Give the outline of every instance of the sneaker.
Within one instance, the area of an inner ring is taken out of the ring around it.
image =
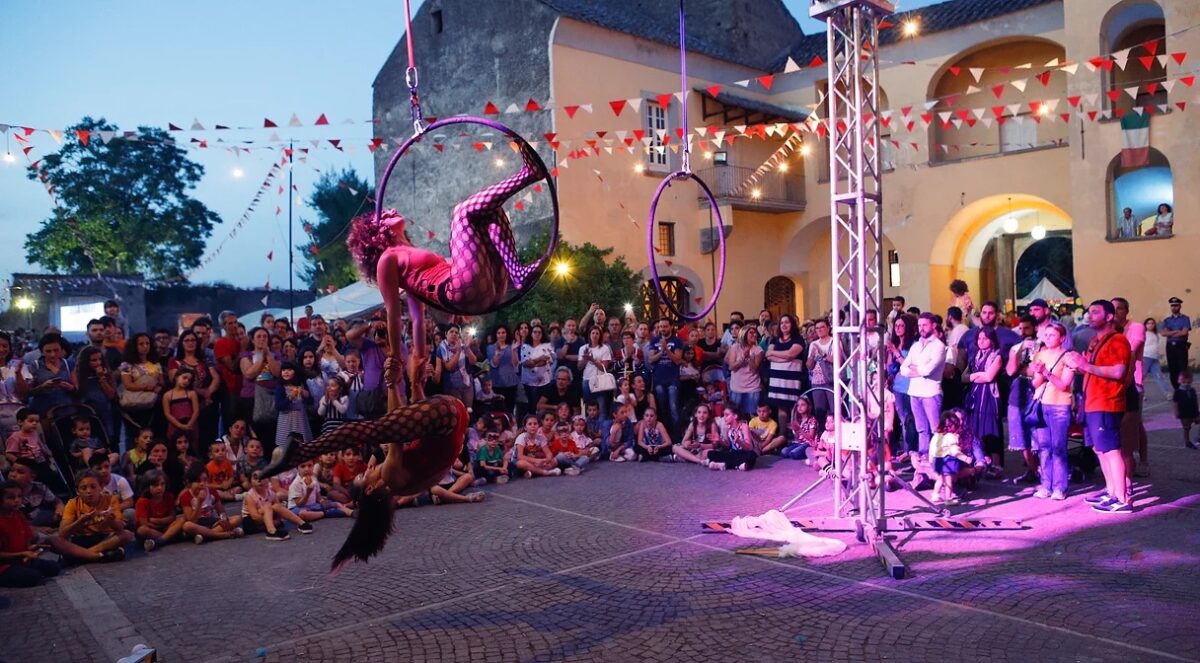
[[[558,468],[554,468],[546,473],[547,476],[558,476],[562,474],[562,470]]]
[[[746,463],[745,463],[738,465],[735,469],[739,471],[748,471],[749,469]]]
[[[302,524],[297,526],[297,530],[303,534],[310,534],[314,532],[313,527],[311,523],[306,522]]]
[[[524,478],[527,479],[531,479],[533,478],[533,474],[532,472],[528,470],[524,472]]]
[[[580,473],[580,469],[574,466],[570,466],[563,470],[563,474],[570,476],[578,476]]]
[[[501,475],[495,478],[495,483],[500,485],[505,484],[509,481],[509,477],[506,475]]]
[[[1066,494],[1062,491],[1056,490],[1052,492],[1050,499],[1054,501],[1063,501],[1067,499]]]
[[[1043,488],[1038,488],[1036,492],[1032,496],[1039,499],[1045,499],[1051,496],[1051,492]]]
[[[1099,504],[1108,502],[1113,500],[1106,490],[1101,492],[1084,498],[1084,502],[1091,505]]]
[[[709,470],[720,471],[726,471],[726,464],[721,462],[711,462],[708,466]]]
[[[471,493],[467,496],[470,502],[475,503],[484,501],[488,495],[485,492],[479,491]]]
[[[1138,462],[1135,468],[1133,474],[1135,477],[1146,478],[1150,476],[1150,466],[1148,461]]]
[[[233,538],[242,538],[244,535],[244,530],[240,527],[236,527],[231,532]]]
[[[1130,504],[1124,503],[1115,500],[1107,504],[1101,504],[1093,505],[1092,510],[1103,513],[1109,513],[1126,514],[1133,513],[1133,508]]]
[[[669,454],[660,458],[660,462],[669,463],[675,463],[678,459],[675,454]]]
[[[264,538],[269,541],[287,541],[290,537],[289,533],[278,531],[271,533],[267,533]]]
[[[112,562],[117,562],[124,561],[126,557],[125,551],[123,547],[118,547],[103,553],[100,561],[105,563]]]
[[[704,467],[708,467],[710,464],[710,462],[706,457],[701,459],[700,464],[700,465]]]
[[[156,547],[156,543],[155,539],[145,539],[143,542],[143,549],[147,552],[153,551]]]
[[[1186,447],[1189,449],[1195,450],[1200,449],[1200,446],[1189,440],[1186,443]]]
[[[637,457],[637,456],[633,449],[626,449],[621,455],[627,460],[632,460]]]
[[[627,462],[627,459],[622,455],[612,459],[612,461],[618,463],[622,463]]]
[[[196,534],[193,538],[194,544],[200,545],[205,543],[205,538],[200,534]]]
[[[473,483],[473,487],[479,487],[483,486],[487,484],[487,478],[477,478]]]

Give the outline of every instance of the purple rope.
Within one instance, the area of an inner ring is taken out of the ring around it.
[[[412,290],[406,293],[429,306],[452,314],[476,316],[488,314],[513,303],[527,294],[539,280],[556,249],[559,236],[559,207],[556,186],[540,156],[528,144],[526,140],[509,127],[498,122],[484,118],[460,116],[440,120],[426,127],[424,132],[414,135],[406,140],[393,155],[382,175],[377,190],[375,216],[376,226],[382,223],[386,188],[395,167],[411,147],[440,128],[460,124],[472,124],[481,125],[495,130],[518,142],[523,150],[529,152],[537,172],[546,183],[552,206],[551,232],[547,247],[539,262],[539,269],[527,276],[522,288],[513,288],[514,294],[486,309],[465,311],[450,309],[443,303],[436,302],[423,293]]]
[[[653,287],[670,314],[680,319],[692,322],[701,320],[714,309],[723,286],[726,264],[726,248],[723,217],[713,194],[705,182],[691,171],[686,101],[688,94],[684,0],[679,1],[679,34],[681,69],[681,116],[683,132],[683,157],[682,170],[670,174],[660,183],[651,202],[647,226],[647,252]],[[720,265],[713,293],[704,309],[697,314],[689,315],[681,312],[666,295],[661,285],[656,262],[654,229],[657,205],[663,193],[676,180],[692,180],[700,187],[716,217],[719,237]]]
[[[683,171],[691,173],[690,162],[689,136],[687,113],[687,101],[688,94],[685,21],[684,0],[680,0],[679,7],[679,25],[681,72],[681,120],[683,132],[683,155],[682,159]]]

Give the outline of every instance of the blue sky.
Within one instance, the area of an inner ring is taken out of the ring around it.
[[[403,1],[373,0],[345,3],[296,0],[286,3],[215,1],[201,3],[61,0],[52,3],[29,0],[0,1],[0,61],[5,62],[4,91],[0,98],[0,123],[62,129],[86,115],[105,118],[128,131],[141,124],[164,127],[169,121],[186,128],[197,118],[203,125],[261,126],[264,116],[280,124],[279,136],[304,140],[315,137],[355,140],[360,146],[354,155],[323,149],[294,170],[295,183],[304,199],[320,171],[351,166],[370,178],[372,163],[364,144],[370,139],[371,81],[403,32]],[[233,242],[229,242],[212,263],[192,276],[195,281],[223,280],[240,286],[287,286],[286,215],[274,216],[275,203],[287,205],[273,190]],[[211,249],[223,239],[251,200],[277,153],[262,151],[236,156],[222,149],[188,151],[192,158],[205,166],[207,173],[193,195],[224,218],[208,242]],[[41,271],[24,260],[23,239],[50,215],[51,201],[40,185],[26,179],[23,168],[0,162],[0,225],[7,241],[0,242],[0,280],[15,271]],[[307,125],[324,112],[333,126],[321,129],[285,127],[293,112]],[[57,148],[46,133],[33,134],[34,158]],[[803,0],[784,0],[798,18],[806,17],[808,3]],[[265,141],[271,134],[269,128],[231,134]],[[314,218],[309,209],[297,205],[296,237],[301,237],[300,217]],[[805,18],[800,22],[807,33],[820,29],[820,25]],[[929,0],[907,0],[905,10],[933,3]],[[245,174],[240,179],[231,175],[237,167]],[[347,118],[358,121],[352,125],[340,124]]]

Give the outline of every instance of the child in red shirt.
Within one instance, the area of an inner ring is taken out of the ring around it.
[[[571,434],[571,425],[566,422],[558,422],[555,427],[554,434],[548,445],[550,452],[565,475],[572,476],[578,476],[589,461],[589,457],[581,452],[575,440]]]
[[[139,478],[139,497],[135,505],[136,535],[143,540],[143,546],[147,553],[178,538],[183,533],[184,517],[178,513],[175,495],[166,489],[166,476],[160,469],[150,469]]]
[[[336,490],[329,491],[329,498],[345,503],[349,502],[351,488],[355,479],[366,471],[366,465],[359,450],[354,448],[347,448],[342,452],[341,460],[333,469],[333,485]]]
[[[241,486],[235,484],[235,469],[233,463],[227,458],[224,441],[213,441],[209,446],[209,461],[206,466],[209,477],[209,486],[218,496],[222,501],[235,501],[243,491]]]
[[[59,567],[54,561],[38,559],[44,546],[20,510],[23,492],[21,485],[13,481],[6,481],[0,489],[0,570],[0,587],[32,587],[59,573]]]

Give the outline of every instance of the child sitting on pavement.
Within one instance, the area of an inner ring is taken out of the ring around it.
[[[59,566],[54,562],[38,558],[45,547],[20,510],[23,488],[14,481],[6,481],[0,488],[0,587],[32,587],[42,583],[45,579],[56,576],[59,572]]]
[[[778,434],[778,423],[771,417],[771,405],[761,404],[757,406],[756,416],[751,418],[748,424],[751,435],[754,439],[757,448],[760,454],[768,454],[777,449],[782,448],[786,441],[785,435]]]
[[[480,448],[476,458],[474,475],[490,483],[505,484],[509,479],[508,475],[509,467],[508,456],[500,442],[500,434],[496,431],[488,431],[484,436],[484,445]]]
[[[60,536],[88,552],[86,557],[71,557],[72,561],[82,562],[91,561],[122,561],[125,557],[123,546],[133,541],[134,535],[125,528],[118,498],[105,492],[96,473],[89,470],[81,473],[76,479],[76,496],[66,503],[59,531]]]
[[[232,538],[239,538],[245,534],[240,525],[242,520],[240,516],[228,516],[219,498],[209,487],[208,473],[204,465],[199,462],[194,462],[185,475],[186,484],[178,499],[185,520],[184,533],[192,537],[197,546],[209,540],[220,540]]]
[[[126,528],[132,531],[134,527],[134,492],[126,478],[111,471],[111,463],[108,457],[102,454],[95,454],[89,461],[89,469],[97,474],[104,492],[117,498],[119,503],[121,516],[126,524]]]
[[[165,472],[157,469],[151,469],[143,473],[139,479],[139,497],[136,503],[136,535],[143,540],[143,548],[148,552],[173,542],[183,534],[184,519],[177,509],[176,496],[168,490]]]
[[[548,445],[551,454],[564,474],[568,476],[578,476],[589,461],[588,455],[581,452],[572,435],[570,424],[560,422],[556,426],[554,435]]]
[[[283,541],[290,538],[283,521],[292,522],[301,533],[308,534],[313,532],[312,525],[296,514],[286,508],[278,495],[271,486],[271,482],[262,478],[260,470],[254,470],[250,475],[251,488],[245,495],[242,506],[242,517],[251,534],[257,531],[265,531],[267,541]]]
[[[306,521],[314,521],[327,517],[334,518],[351,516],[354,512],[339,502],[321,497],[319,484],[314,473],[314,463],[310,460],[300,464],[298,468],[298,474],[289,487],[288,492],[288,506],[291,511]]]
[[[543,433],[537,415],[527,415],[524,424],[524,431],[516,438],[512,460],[517,472],[522,472],[527,479],[537,476],[556,476],[561,474],[556,461],[549,452],[547,440]],[[556,418],[553,413],[547,413],[545,417],[552,426]]]
[[[243,491],[241,485],[235,483],[235,469],[233,463],[227,458],[224,441],[218,440],[209,444],[208,450],[209,458],[206,468],[210,478],[210,488],[215,491],[222,501],[232,501],[237,500]]]

